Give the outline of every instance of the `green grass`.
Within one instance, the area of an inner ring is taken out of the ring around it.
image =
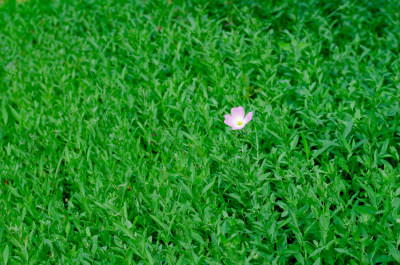
[[[400,6],[397,1],[270,1],[190,1],[75,1],[31,1],[21,4],[11,0],[0,8],[0,264],[375,264],[400,264],[400,173],[399,169],[400,119]],[[254,112],[254,119],[241,131],[233,131],[223,123],[224,115],[237,105]]]

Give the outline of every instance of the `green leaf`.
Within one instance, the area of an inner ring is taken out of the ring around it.
[[[314,265],[320,265],[321,263],[321,259],[319,256],[313,264]]]
[[[323,246],[315,250],[311,253],[309,257],[312,257],[318,254],[325,249],[326,249],[327,246]]]
[[[2,109],[2,114],[4,125],[7,125],[8,118],[8,114],[6,109],[4,106]]]
[[[183,181],[179,180],[179,182],[184,189],[189,196],[190,194],[190,197],[193,197],[192,191]]]
[[[371,215],[369,216],[374,216],[376,212],[376,211],[373,207],[367,206],[355,206],[354,209],[358,212],[362,214]]]
[[[214,182],[212,182],[210,183],[203,188],[201,194],[201,196],[207,192],[214,184]]]
[[[9,249],[8,245],[6,245],[3,252],[3,257],[4,265],[7,265],[9,257]]]
[[[390,243],[388,241],[387,244],[389,250],[389,254],[399,263],[400,263],[400,253],[398,249]]]
[[[343,135],[344,138],[348,138],[347,137],[350,133],[352,128],[353,122],[351,119],[350,121],[346,123],[346,127]]]
[[[342,135],[338,133],[338,136],[342,143],[345,148],[350,155],[352,153],[352,149],[350,145],[346,139],[346,138],[342,136]]]
[[[196,232],[192,231],[191,234],[191,235],[193,238],[195,240],[200,243],[200,244],[205,245],[205,242],[201,236]]]
[[[340,253],[345,254],[354,258],[358,260],[358,258],[351,253],[348,249],[336,248],[335,247],[335,251],[339,252]]]
[[[319,141],[323,143],[323,147],[318,150],[314,152],[312,158],[314,159],[326,151],[331,147],[334,146],[338,146],[338,144],[336,142],[324,140]]]
[[[299,137],[299,135],[295,135],[295,136],[292,140],[290,144],[290,149],[291,151],[295,149],[298,143]]]
[[[229,196],[235,199],[239,202],[243,204],[241,197],[237,194],[235,193],[229,193],[231,194],[226,194]]]
[[[117,229],[118,232],[118,230],[120,231],[126,236],[132,239],[134,239],[134,238],[131,231],[127,229],[124,225],[118,222],[114,222],[114,224]]]
[[[161,221],[159,218],[153,215],[150,215],[151,218],[166,231],[168,231],[167,226],[162,222]]]
[[[380,156],[381,156],[387,153],[387,151],[389,143],[389,139],[386,139],[383,144],[380,152]]]
[[[291,44],[289,43],[280,43],[278,44],[280,48],[287,51],[291,51],[292,49]]]
[[[304,134],[302,133],[301,132],[302,141],[306,155],[308,161],[309,159],[310,150],[309,148],[307,140]]]
[[[12,107],[10,105],[11,112],[15,119],[19,122],[21,122],[21,118],[19,113]],[[3,118],[4,120],[4,117]]]
[[[296,47],[299,51],[304,49],[308,47],[309,46],[311,45],[309,43],[301,42],[299,43],[298,43]]]
[[[282,139],[279,135],[272,131],[268,129],[266,129],[267,132],[273,136],[281,141],[282,141]]]

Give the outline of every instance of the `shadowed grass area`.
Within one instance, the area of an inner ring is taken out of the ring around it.
[[[400,32],[398,1],[276,1],[94,1],[29,1],[22,4],[4,3],[0,11],[0,264],[361,264],[395,264],[400,262],[399,244],[400,208],[399,150],[400,130],[399,44]],[[238,106],[255,113],[253,119],[242,131],[233,131],[223,123],[225,115]]]

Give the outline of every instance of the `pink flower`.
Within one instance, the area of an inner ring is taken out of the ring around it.
[[[252,120],[253,114],[254,113],[250,112],[245,116],[245,112],[243,108],[244,107],[239,106],[239,107],[231,109],[231,115],[225,115],[225,119],[224,123],[231,127],[234,130],[239,130],[243,128],[246,124]]]

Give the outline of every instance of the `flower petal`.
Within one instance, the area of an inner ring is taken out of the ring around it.
[[[253,116],[253,112],[249,112],[246,116],[243,121],[244,123],[245,124],[246,124],[251,121]]]
[[[234,120],[232,116],[230,115],[225,115],[225,118],[224,123],[231,127],[234,126]]]
[[[232,126],[232,130],[239,130],[245,127],[245,124],[243,124],[239,126],[237,125]]]
[[[245,111],[244,111],[243,107],[240,106],[236,108],[232,108],[231,110],[231,114],[234,119],[238,118],[239,117],[243,119],[245,115]]]

